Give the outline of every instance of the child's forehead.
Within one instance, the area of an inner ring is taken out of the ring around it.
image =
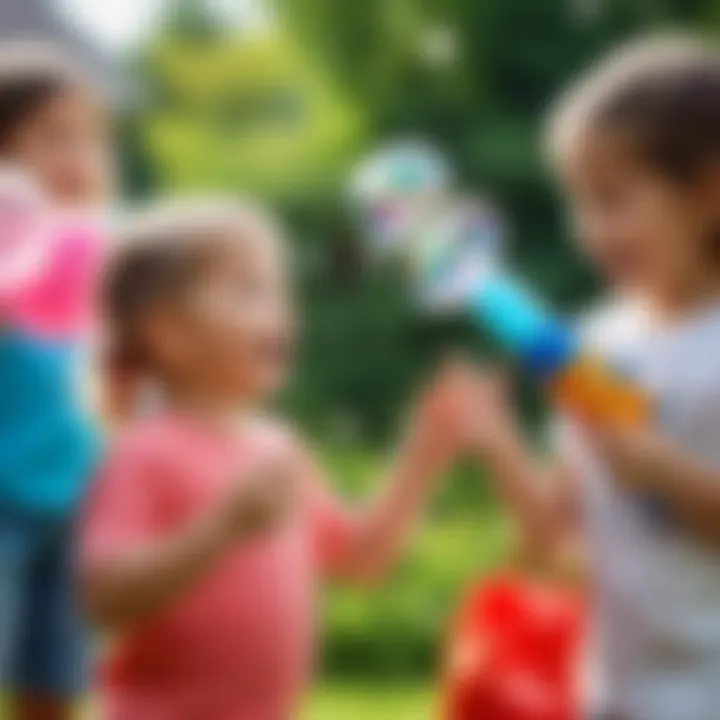
[[[280,256],[284,247],[284,239],[278,227],[268,219],[259,215],[246,215],[241,211],[232,216],[228,217],[226,222],[216,228],[215,237],[219,249],[232,257],[245,257],[254,255],[263,256]]]
[[[91,128],[106,131],[110,130],[113,123],[111,114],[104,98],[92,88],[81,86],[67,86],[60,88],[48,97],[46,101],[37,107],[34,116],[54,120],[59,118],[68,120],[82,128]]]
[[[574,184],[584,184],[595,181],[621,181],[626,182],[649,175],[647,164],[642,161],[642,154],[636,140],[631,134],[618,130],[593,128],[588,127],[566,143],[559,147],[553,157],[555,166],[562,180]]]
[[[208,249],[207,256],[212,274],[233,275],[255,271],[269,270],[276,271],[284,267],[286,258],[286,253],[284,239],[272,225],[254,222],[249,223],[244,221],[227,224],[206,238]]]
[[[280,235],[270,216],[243,204],[216,197],[196,199],[177,196],[156,201],[147,208],[131,215],[120,234],[124,244],[141,244],[163,242],[188,248],[219,247],[230,249],[251,247],[276,242]]]

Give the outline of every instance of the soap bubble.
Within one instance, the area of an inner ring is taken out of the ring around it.
[[[488,202],[480,198],[454,197],[427,225],[414,242],[408,244],[407,252],[413,267],[417,296],[427,310],[442,310],[455,308],[478,284],[482,278],[494,270],[500,262],[505,232],[504,223],[498,211]]]
[[[360,165],[351,180],[351,196],[360,218],[370,251],[374,256],[399,258],[410,268],[416,298],[426,310],[443,310],[455,308],[477,284],[478,280],[499,262],[505,233],[503,220],[495,207],[484,198],[461,193],[455,186],[450,165],[439,151],[427,144],[405,142],[386,147],[376,152]]]
[[[405,141],[382,148],[363,161],[352,176],[350,187],[351,199],[372,249],[376,253],[383,255],[394,253],[397,248],[416,232],[450,192],[452,179],[450,167],[443,155],[431,146],[421,142]]]

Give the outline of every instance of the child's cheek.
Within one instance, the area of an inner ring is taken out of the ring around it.
[[[265,396],[271,395],[279,391],[285,386],[289,372],[289,367],[285,362],[276,364],[266,367],[263,371],[258,384],[258,394]]]
[[[288,371],[290,358],[273,344],[258,337],[239,334],[225,345],[222,362],[222,374],[227,380],[229,389],[240,396],[261,400],[265,397],[281,388],[285,381]]]
[[[610,255],[604,262],[604,275],[614,284],[629,289],[641,289],[649,283],[654,275],[648,262],[640,255],[630,251]]]
[[[638,279],[638,275],[641,269],[638,257],[631,244],[624,242],[613,237],[609,236],[600,240],[584,241],[581,245],[581,250],[591,266],[603,280],[612,284],[627,285],[633,285]]]
[[[221,374],[235,390],[246,392],[255,392],[258,383],[257,378],[259,371],[256,355],[253,351],[252,339],[247,337],[240,333],[230,333],[222,344]]]
[[[256,383],[256,392],[263,394],[271,394],[282,388],[288,376],[292,361],[292,349],[291,344],[278,337],[269,337],[256,343],[253,355],[254,376]]]

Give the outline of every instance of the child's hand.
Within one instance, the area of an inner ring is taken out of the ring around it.
[[[471,431],[474,425],[477,373],[471,364],[461,361],[453,361],[446,364],[435,379],[423,392],[412,416],[410,430],[410,446],[417,456],[425,459],[430,466],[447,463],[462,450],[468,448],[471,440]]]
[[[277,455],[257,461],[245,476],[235,479],[219,507],[219,518],[222,532],[230,541],[239,540],[260,535],[277,527],[287,518],[294,504],[295,494],[294,472],[290,458],[283,455]]]
[[[508,446],[517,444],[515,423],[507,390],[507,380],[501,372],[490,370],[480,370],[475,373],[472,390],[473,396],[473,408],[468,438],[470,449],[483,459],[500,452]]]

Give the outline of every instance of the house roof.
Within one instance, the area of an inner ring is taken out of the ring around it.
[[[0,41],[17,40],[50,41],[61,46],[81,63],[95,80],[107,91],[110,97],[119,101],[126,95],[128,88],[117,63],[110,54],[106,52],[77,28],[48,0],[0,0]]]

